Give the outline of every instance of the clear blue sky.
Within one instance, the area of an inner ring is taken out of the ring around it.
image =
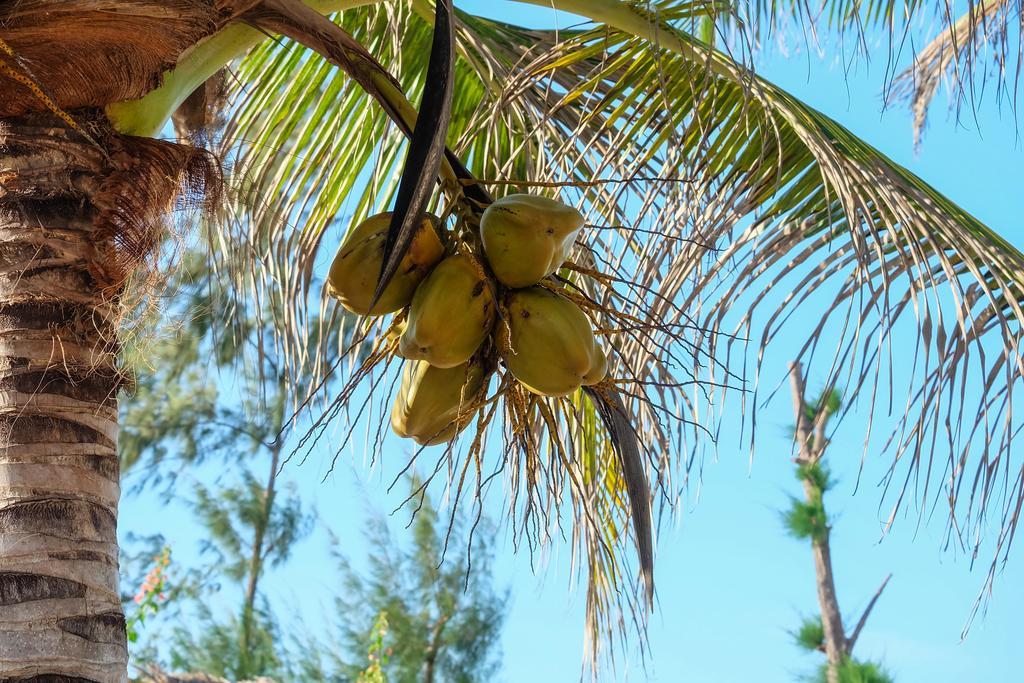
[[[715,458],[707,458],[700,486],[693,489],[674,526],[663,530],[658,542],[657,566],[658,608],[650,627],[651,652],[646,672],[633,658],[602,679],[699,683],[784,683],[812,671],[819,658],[800,653],[787,632],[816,607],[811,559],[806,546],[785,536],[777,512],[798,489],[790,464],[790,398],[783,390],[762,414],[753,464],[741,444],[724,439]],[[971,572],[967,556],[942,549],[944,526],[941,512],[920,524],[914,512],[902,516],[883,541],[880,528],[888,512],[875,485],[888,463],[869,456],[857,495],[852,496],[866,416],[856,411],[837,432],[829,456],[839,483],[828,502],[837,519],[834,534],[834,558],[840,598],[848,622],[855,620],[885,574],[894,575],[858,646],[858,655],[883,661],[898,683],[996,682],[1020,680],[1024,654],[1010,636],[1020,632],[1024,603],[1024,558],[1019,547],[996,582],[994,595],[964,641],[960,633],[984,580],[987,554]],[[839,121],[938,188],[1021,248],[1024,204],[1020,172],[1024,158],[1012,116],[987,100],[975,120],[968,113],[959,124],[946,115],[944,94],[940,96],[920,154],[913,153],[909,114],[901,106],[883,111],[879,95],[885,63],[884,49],[870,66],[862,64],[847,75],[840,64],[798,48],[786,56],[775,50],[758,64],[760,72]],[[534,575],[527,556],[514,556],[507,540],[500,553],[498,581],[512,586],[511,608],[505,630],[502,681],[577,681],[582,653],[583,595],[570,586],[568,547],[549,547],[544,568]],[[399,442],[391,440],[384,470],[370,473],[357,457],[321,484],[328,454],[284,470],[355,557],[367,550],[358,530],[364,518],[363,495],[380,510],[390,511],[400,500],[398,491],[390,497],[383,491],[403,453]],[[336,580],[322,529],[300,545],[292,562],[265,581],[276,609],[315,625]],[[191,523],[187,505],[162,506],[152,499],[127,498],[122,505],[122,531],[151,532],[158,518],[180,561],[195,557],[199,530]],[[552,12],[494,0],[459,1],[458,6],[526,23],[551,23]],[[764,362],[772,380],[779,379],[790,357],[779,347]],[[235,589],[229,587],[211,603],[234,604]],[[902,347],[909,357],[911,338]],[[808,371],[812,387],[817,373]],[[798,330],[799,316],[789,324]]]

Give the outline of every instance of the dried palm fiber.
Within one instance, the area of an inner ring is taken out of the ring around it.
[[[190,207],[209,210],[220,198],[221,184],[220,168],[215,159],[202,150],[161,140],[124,136],[113,131],[99,110],[80,110],[74,112],[76,121],[98,142],[100,149],[76,139],[52,114],[38,114],[0,122],[0,152],[7,160],[0,172],[0,200],[30,197],[44,189],[49,193],[62,186],[69,194],[83,197],[94,207],[97,230],[94,247],[99,252],[93,262],[93,276],[102,288],[118,293],[130,277],[139,273],[155,276],[157,249],[167,230],[168,217],[174,209]]]
[[[225,25],[229,20],[252,5],[254,0],[21,0],[7,3],[0,15],[0,36],[12,49],[16,66],[33,80],[63,109],[104,106],[110,103],[140,97],[159,85],[162,73],[173,66],[182,52]],[[18,116],[46,108],[25,84],[0,71],[0,117]]]
[[[208,79],[188,96],[172,115],[172,120],[177,137],[195,146],[209,149],[213,147],[212,140],[216,138],[225,123],[224,110],[227,104],[227,69],[222,69]]]

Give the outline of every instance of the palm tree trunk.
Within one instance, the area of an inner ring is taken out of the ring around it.
[[[124,618],[118,592],[117,508],[119,493],[117,392],[122,380],[116,365],[116,306],[100,275],[109,265],[99,255],[113,253],[112,239],[97,227],[98,210],[88,196],[105,161],[100,151],[54,127],[6,125],[0,132],[0,680],[50,682],[125,681],[127,656]]]

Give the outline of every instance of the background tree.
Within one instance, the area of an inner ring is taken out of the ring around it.
[[[284,377],[270,347],[262,350],[271,323],[257,311],[235,314],[232,328],[220,325],[227,307],[240,305],[200,253],[189,252],[173,285],[176,290],[175,309],[163,311],[166,336],[140,357],[153,366],[139,369],[135,399],[123,415],[122,463],[137,491],[159,486],[167,493],[191,499],[198,520],[207,533],[203,548],[217,557],[210,564],[216,575],[243,587],[238,614],[226,619],[212,613],[201,599],[193,604],[198,613],[188,627],[176,628],[171,641],[169,667],[239,680],[281,673],[277,625],[260,593],[260,580],[268,569],[287,561],[295,543],[310,531],[312,520],[291,488],[282,491],[277,481],[283,454],[289,442],[295,402],[303,391],[302,384]],[[232,464],[227,483],[219,475],[210,486],[197,479],[199,466]],[[215,379],[236,372],[237,394],[222,395],[222,383]]]
[[[197,515],[209,535],[209,544],[219,557],[215,564],[220,567],[223,577],[244,588],[239,613],[226,618],[215,613],[203,601],[196,604],[198,615],[186,625],[176,627],[171,638],[169,663],[172,670],[201,672],[240,681],[264,675],[279,678],[282,673],[281,633],[277,621],[259,588],[259,580],[267,570],[286,561],[295,545],[310,529],[312,517],[304,513],[298,499],[293,495],[281,500],[279,491],[268,491],[264,484],[248,473],[238,485],[210,490],[200,484],[197,488]]]
[[[372,517],[364,532],[372,549],[365,568],[353,562],[339,545],[336,551],[342,579],[334,604],[336,642],[299,647],[297,681],[354,680],[367,668],[367,651],[387,655],[379,669],[388,683],[467,683],[492,680],[500,665],[500,637],[508,593],[495,590],[493,579],[495,526],[486,518],[466,521],[465,515],[458,515],[452,528],[439,514],[419,482],[413,482],[412,495],[416,497],[415,517],[410,521],[412,543],[397,541],[383,516]],[[380,641],[380,614],[386,617],[387,635]],[[469,525],[475,527],[471,535],[467,535]]]
[[[366,653],[376,639],[375,615],[382,613],[388,618],[388,664],[382,668],[389,681],[485,681],[498,665],[496,652],[505,599],[494,594],[491,584],[494,526],[488,519],[478,520],[471,551],[462,536],[468,531],[461,518],[449,534],[424,492],[412,524],[413,548],[405,549],[391,536],[384,518],[373,518],[366,533],[377,553],[371,558],[371,578],[363,580],[337,549],[343,575],[338,597],[339,633],[347,658],[332,658],[333,644],[295,654],[283,647],[285,633],[260,587],[265,571],[288,560],[295,543],[309,531],[312,520],[294,494],[279,490],[277,474],[291,443],[288,409],[304,389],[281,376],[273,345],[257,353],[260,334],[266,334],[271,316],[233,314],[236,326],[218,327],[226,306],[236,304],[199,254],[189,253],[174,284],[176,309],[164,311],[164,334],[146,357],[156,371],[138,370],[136,399],[123,417],[122,460],[135,492],[159,488],[167,494],[189,499],[206,534],[204,549],[215,556],[207,565],[205,591],[192,590],[186,605],[179,604],[175,619],[164,619],[155,637],[170,642],[165,657],[151,648],[139,651],[142,670],[189,672],[238,681],[267,676],[279,681],[335,680],[327,676],[354,678],[366,668]],[[211,583],[219,578],[242,588],[239,613],[225,617],[212,611],[205,597],[217,587]],[[239,388],[224,397],[214,376],[237,372]],[[225,482],[223,463],[239,463],[241,471]],[[443,549],[449,538],[454,539],[442,564]],[[203,483],[203,465],[214,481]],[[312,666],[323,655],[323,665]]]
[[[823,683],[893,683],[876,663],[856,661],[853,657],[853,649],[870,614],[890,578],[886,578],[868,604],[853,630],[848,632],[844,626],[835,584],[831,550],[831,523],[825,507],[825,494],[832,486],[825,456],[828,445],[828,423],[841,409],[841,397],[837,389],[829,388],[813,401],[806,400],[806,388],[800,363],[793,363],[790,368],[792,393],[796,426],[795,431],[797,476],[804,489],[803,501],[794,497],[784,518],[787,529],[793,537],[811,542],[820,615],[804,621],[796,636],[796,641],[804,650],[825,652],[827,660],[818,677]]]

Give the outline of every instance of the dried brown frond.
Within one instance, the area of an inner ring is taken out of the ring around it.
[[[914,117],[913,126],[915,148],[920,145],[930,107],[943,81],[947,82],[951,95],[951,105],[958,113],[962,104],[975,102],[985,88],[990,63],[999,80],[992,87],[1002,88],[1010,70],[1012,34],[1016,28],[1019,40],[1023,20],[1019,0],[977,0],[969,3],[965,13],[954,21],[949,16],[949,23],[922,49],[914,57],[913,64],[895,77],[886,98],[890,101],[903,100],[910,106]]]
[[[143,273],[154,282],[161,278],[159,259],[161,245],[169,235],[169,221],[177,211],[212,211],[220,201],[222,180],[219,162],[206,151],[167,141],[114,135],[100,139],[110,154],[108,168],[92,195],[92,200],[99,211],[97,224],[103,243],[108,236],[113,247],[99,255],[103,281],[117,290],[130,278],[138,279]]]

